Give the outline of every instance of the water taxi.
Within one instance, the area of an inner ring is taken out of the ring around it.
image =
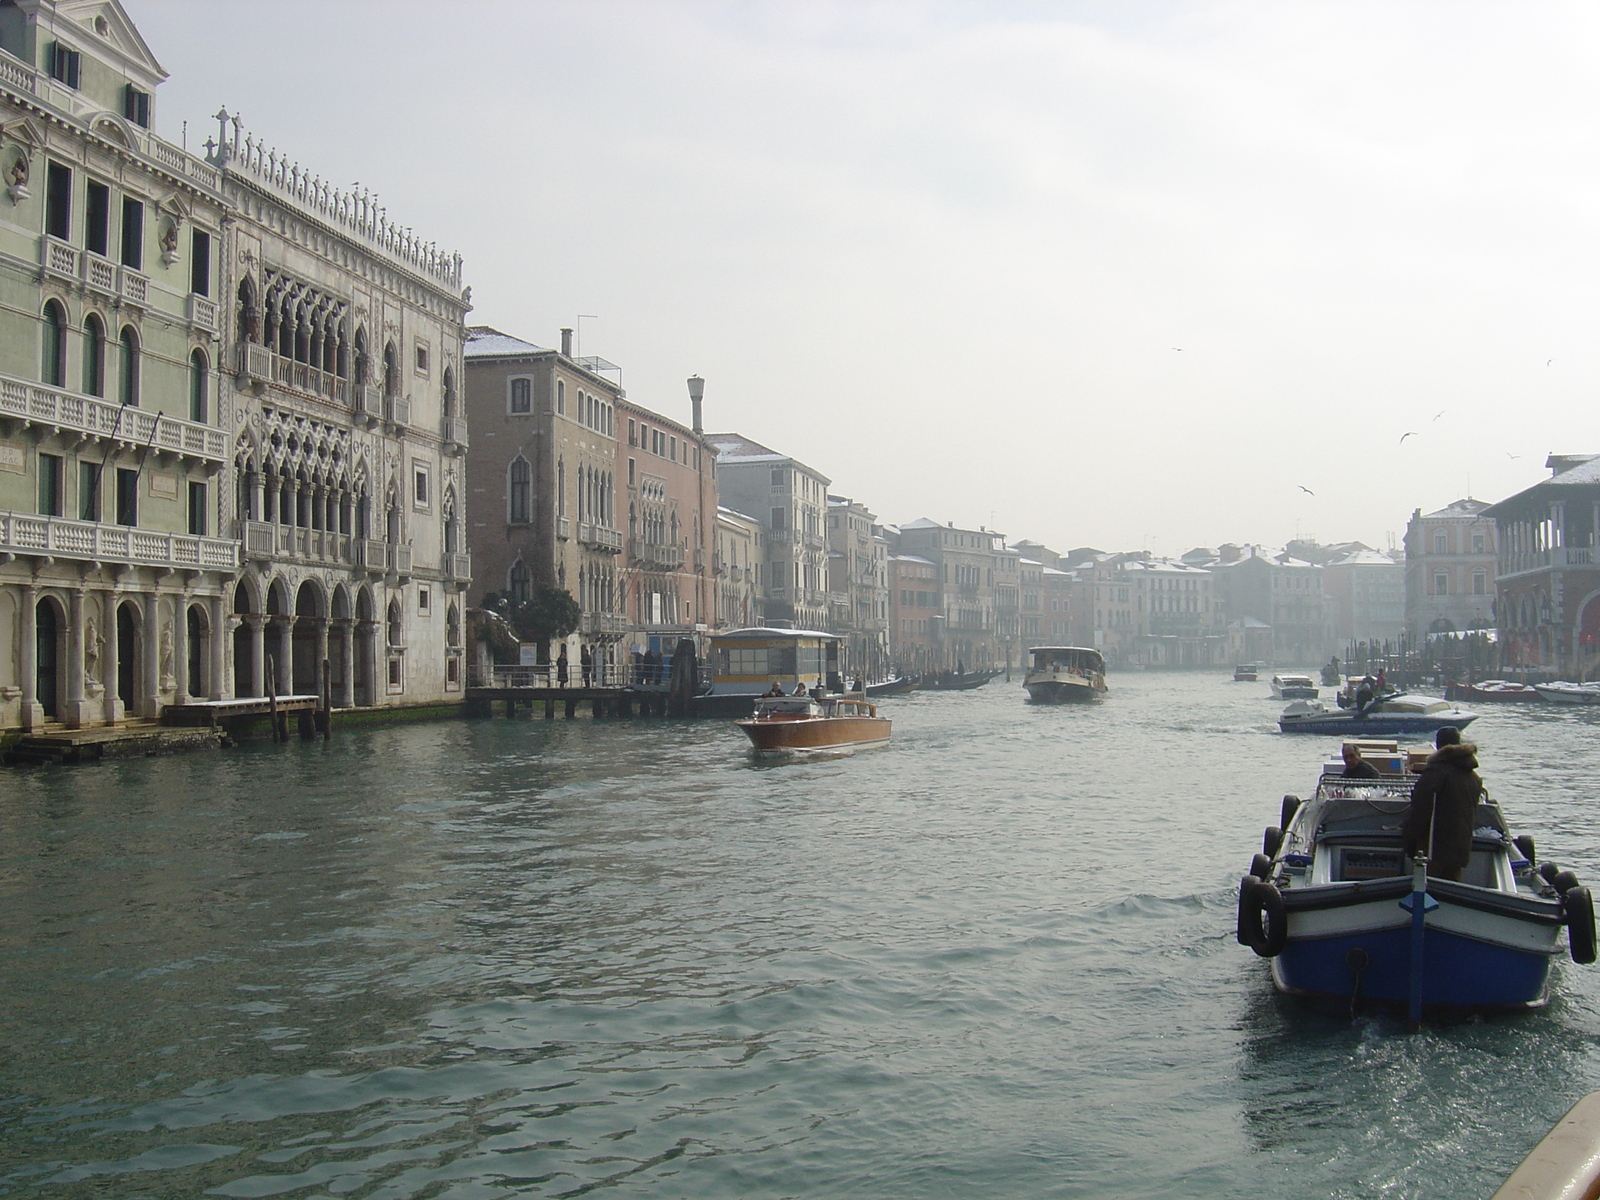
[[[1539,697],[1548,702],[1567,704],[1589,705],[1600,704],[1600,682],[1572,682],[1560,680],[1545,684],[1535,684],[1534,689]]]
[[[1408,1005],[1415,1021],[1424,1008],[1527,1009],[1546,1003],[1551,961],[1562,952],[1561,933],[1566,930],[1567,951],[1579,964],[1596,961],[1596,934],[1592,898],[1574,875],[1547,862],[1536,865],[1533,839],[1511,834],[1499,805],[1485,793],[1474,815],[1470,859],[1459,881],[1427,876],[1425,859],[1406,860],[1401,827],[1426,750],[1402,751],[1397,742],[1360,741],[1364,759],[1381,772],[1376,778],[1346,777],[1340,758],[1324,764],[1310,800],[1285,795],[1277,826],[1269,827],[1239,891],[1237,938],[1271,962],[1274,984],[1284,993]]]
[[[1300,699],[1317,699],[1320,693],[1318,685],[1309,674],[1277,673],[1270,680],[1271,693],[1274,698],[1287,700]]]
[[[1233,676],[1235,682],[1243,681],[1254,682],[1258,680],[1259,674],[1263,667],[1260,663],[1251,662],[1236,665]]]
[[[1104,678],[1105,663],[1100,651],[1091,648],[1066,646],[1054,647],[1046,646],[1029,649],[1030,663],[1022,683],[1033,703],[1058,703],[1100,699],[1108,691]]]
[[[696,717],[748,717],[756,704],[776,684],[789,694],[802,684],[837,694],[844,691],[843,649],[840,637],[821,631],[764,627],[751,627],[713,634],[708,664],[713,677],[709,688],[694,697],[690,709]]]
[[[757,701],[754,715],[734,722],[747,736],[757,753],[778,754],[827,750],[864,749],[887,744],[890,739],[892,721],[878,716],[876,706],[866,700],[824,694],[820,696],[780,696],[764,697]]]

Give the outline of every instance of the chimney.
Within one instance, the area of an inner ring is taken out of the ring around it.
[[[692,405],[692,430],[698,436],[703,435],[702,404],[704,381],[702,377],[697,375],[687,379],[687,385]]]
[[[568,359],[572,359],[573,349],[573,328],[561,328],[561,354]]]

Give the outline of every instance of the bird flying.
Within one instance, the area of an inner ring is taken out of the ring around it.
[[[1520,458],[1520,456],[1507,452],[1507,457],[1514,460]]]
[[[1398,443],[1401,444],[1408,438],[1416,435],[1414,431],[1408,431],[1401,436]]]
[[[1300,490],[1311,496],[1315,496],[1315,492],[1308,488],[1302,485],[1296,485]]]
[[[1431,419],[1435,422],[1441,418],[1449,410],[1439,410],[1441,411],[1435,415],[1435,417]]]

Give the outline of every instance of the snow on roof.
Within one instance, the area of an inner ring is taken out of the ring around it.
[[[1490,507],[1489,503],[1471,498],[1454,500],[1439,510],[1424,515],[1422,519],[1475,517]]]
[[[1072,573],[1069,571],[1044,566],[1042,574],[1048,576],[1053,575],[1066,577],[1070,577]]]
[[[899,527],[903,530],[935,528],[945,528],[947,527],[938,522],[923,517],[904,523]]]
[[[705,435],[706,440],[717,448],[719,461],[724,463],[738,460],[783,459],[787,457],[776,452],[737,433],[719,433]]]
[[[913,555],[896,554],[889,556],[891,561],[909,562],[927,565],[931,566],[935,565],[932,561],[922,557]]]
[[[1378,565],[1397,568],[1402,565],[1386,555],[1374,550],[1360,550],[1331,561],[1327,566]]]
[[[469,327],[463,353],[465,358],[517,357],[550,352],[547,349],[518,339],[487,326]]]
[[[733,508],[719,504],[718,507],[718,512],[727,514],[748,521],[758,524],[760,523],[758,519]]]

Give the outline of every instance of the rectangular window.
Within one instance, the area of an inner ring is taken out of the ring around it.
[[[209,234],[203,230],[193,229],[191,237],[191,293],[205,297],[210,295],[211,256],[211,239]]]
[[[677,460],[677,438],[674,436],[669,438],[670,445],[668,457],[676,462]]]
[[[1481,554],[1485,552],[1485,539],[1483,534],[1479,533],[1472,534],[1472,552],[1475,554]]]
[[[91,462],[79,461],[79,519],[87,521],[100,521],[100,501],[99,490],[100,470],[99,465]]]
[[[1436,533],[1434,537],[1434,546],[1433,553],[1442,555],[1447,553],[1448,539],[1446,533]]]
[[[510,388],[509,411],[514,414],[531,413],[531,380],[527,378],[515,378],[510,381]]]
[[[1448,574],[1444,572],[1439,572],[1434,574],[1434,595],[1443,595],[1448,594]]]
[[[635,420],[629,418],[628,425],[628,445],[631,447],[637,447],[637,429]]]
[[[85,247],[91,252],[105,257],[109,253],[110,190],[107,185],[90,180],[86,187],[86,214]]]
[[[46,232],[50,236],[66,241],[70,236],[72,197],[72,171],[67,166],[50,161],[47,167],[46,196]]]
[[[118,468],[116,476],[116,524],[132,527],[137,525],[138,491],[139,471],[134,469]]]
[[[77,89],[80,85],[81,54],[60,42],[53,42],[49,52],[49,72],[50,76],[70,88]]]
[[[429,610],[430,598],[430,590],[425,587],[419,588],[418,599],[418,608],[419,612],[425,612]]]
[[[635,486],[636,478],[636,460],[630,457],[628,460],[627,481],[629,487]]]
[[[204,482],[190,481],[188,485],[188,530],[191,535],[205,536],[208,532],[207,521],[207,486]]]
[[[150,94],[128,83],[124,92],[124,115],[127,120],[146,128],[150,127]]]
[[[415,503],[419,506],[426,506],[429,501],[429,484],[427,471],[418,467],[414,472],[414,495]]]
[[[64,461],[61,456],[43,453],[39,453],[38,457],[38,511],[43,516],[63,516],[62,486]]]
[[[415,348],[415,368],[417,373],[425,375],[429,373],[429,349],[426,345],[418,344]]]
[[[1475,572],[1473,576],[1473,595],[1486,595],[1486,575],[1482,572]]]
[[[144,206],[140,201],[125,197],[122,203],[121,264],[136,270],[142,269]]]
[[[771,513],[770,530],[775,533],[786,532],[788,528],[788,510],[784,508],[772,508]]]
[[[785,469],[780,468],[771,470],[771,486],[776,489],[785,486],[787,482],[787,473]]]
[[[557,414],[565,415],[565,381],[557,379],[556,384]]]

